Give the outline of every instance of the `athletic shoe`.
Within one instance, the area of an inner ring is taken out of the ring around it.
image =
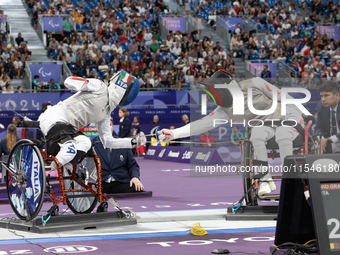
[[[271,177],[270,178],[262,179],[261,178],[261,182],[258,193],[259,196],[263,196],[263,195],[271,193],[271,192],[276,190],[276,186],[274,182]]]

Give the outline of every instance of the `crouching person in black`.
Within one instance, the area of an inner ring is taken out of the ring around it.
[[[133,154],[131,149],[114,149],[106,148],[105,149],[98,136],[93,141],[95,145],[94,149],[101,162],[102,174],[102,182],[103,192],[108,194],[113,193],[126,193],[139,192],[144,191],[144,187],[139,178],[140,176],[140,170],[139,166],[134,158]]]

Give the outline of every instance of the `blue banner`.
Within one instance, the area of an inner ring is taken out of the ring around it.
[[[215,148],[191,147],[167,146],[166,147],[160,146],[150,146],[145,154],[144,159],[150,159],[164,161],[169,161],[183,163],[188,163],[198,165],[209,165],[224,164],[223,160]]]
[[[33,79],[35,75],[39,75],[39,82],[50,82],[50,79],[54,79],[56,83],[61,81],[61,66],[58,64],[30,64],[29,67],[31,71],[32,75],[32,79]]]
[[[139,116],[140,129],[147,133],[155,126],[150,124],[154,115],[159,115],[160,129],[167,128],[171,125],[178,127],[182,125],[182,114],[188,115],[189,119],[193,121],[202,117],[198,91],[172,91],[166,92],[156,91],[154,92],[140,92],[134,102],[126,107],[129,112],[129,118],[132,123],[134,116]],[[0,94],[0,123],[6,127],[12,122],[12,118],[17,116],[21,119],[26,116],[36,121],[41,113],[41,106],[43,102],[50,102],[54,105],[60,101],[64,100],[74,94],[70,92],[60,92],[46,93],[42,92],[40,93],[28,93]],[[230,139],[231,132],[231,128],[219,127],[216,131],[212,131],[211,134],[215,138],[215,142],[225,141]],[[320,93],[315,89],[310,90],[312,97],[310,102],[304,105],[312,114],[316,113],[317,103],[320,99]],[[119,124],[119,119],[118,114],[119,108],[116,108],[111,115],[113,117],[115,126]],[[295,93],[293,96],[297,98],[304,96]],[[208,112],[216,107],[215,106],[207,108]],[[199,143],[199,136],[197,136],[195,141]]]
[[[42,19],[44,26],[44,31],[51,32],[62,32],[63,30],[63,18],[61,17],[42,17]]]
[[[236,27],[237,29],[238,24],[240,24],[240,29],[244,28],[243,27],[242,20],[242,18],[221,18],[221,25],[227,29],[228,30],[235,31]]]

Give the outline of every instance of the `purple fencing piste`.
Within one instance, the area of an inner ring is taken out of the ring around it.
[[[242,22],[242,18],[221,18],[221,25],[225,27],[228,30],[235,31],[235,28],[236,30],[238,24],[242,25],[241,26],[240,28],[241,30],[243,26]]]
[[[186,19],[184,18],[174,17],[176,18],[167,17],[165,18],[163,18],[163,25],[166,26],[167,29],[171,31],[175,31],[186,32]]]
[[[325,34],[327,34],[327,37],[331,39],[338,40],[340,39],[340,27],[338,26],[317,26],[317,30],[321,36]]]
[[[32,74],[32,79],[35,75],[39,75],[39,82],[48,82],[51,80],[49,79],[54,79],[55,82],[60,82],[61,78],[61,66],[58,64],[30,64],[29,67]]]
[[[276,64],[274,63],[249,63],[247,67],[248,71],[255,75],[255,67],[256,69],[256,75],[257,77],[261,77],[261,73],[263,70],[263,66],[266,65],[268,66],[268,69],[271,73],[271,78],[275,78],[277,77],[276,70]]]
[[[62,32],[63,30],[63,18],[61,17],[42,17],[42,19],[44,27],[44,31],[51,32]]]

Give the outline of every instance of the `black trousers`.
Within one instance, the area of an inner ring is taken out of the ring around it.
[[[127,193],[142,192],[140,191],[136,191],[134,183],[131,188],[130,185],[130,183],[124,183],[116,181],[112,182],[113,183],[102,182],[102,192],[105,193],[109,194],[114,193]]]

